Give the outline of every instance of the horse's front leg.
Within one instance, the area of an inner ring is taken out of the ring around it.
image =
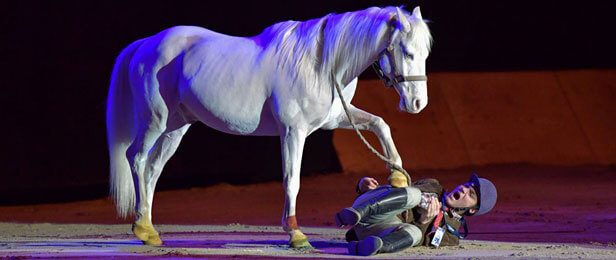
[[[354,105],[349,105],[349,111],[354,119],[355,123],[359,130],[368,130],[374,133],[378,137],[384,153],[384,156],[390,159],[396,167],[402,168],[402,161],[393,141],[390,129],[386,122],[382,118],[369,113],[353,106]],[[410,181],[404,174],[394,169],[388,163],[387,167],[391,172],[389,179],[392,186],[399,187],[406,187]],[[338,128],[353,129],[351,123],[346,114],[343,111],[338,118]]]
[[[307,131],[286,127],[281,134],[281,145],[283,169],[283,185],[285,192],[285,203],[282,221],[282,228],[289,233],[290,237],[289,245],[294,248],[307,247],[312,247],[306,237],[299,229],[296,217],[296,200],[300,186],[300,170],[303,151],[305,140],[307,136]]]

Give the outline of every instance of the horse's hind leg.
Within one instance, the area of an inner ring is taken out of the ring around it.
[[[145,177],[146,177],[147,200],[150,206],[148,218],[152,221],[152,215],[151,215],[156,184],[160,176],[165,165],[176,151],[182,138],[188,130],[191,124],[186,124],[176,129],[162,135],[157,141],[155,145],[151,150],[148,159]]]
[[[177,129],[162,134],[158,139],[150,151],[147,160],[144,177],[146,193],[146,200],[148,207],[147,211],[141,212],[138,211],[138,218],[133,225],[133,233],[147,245],[159,245],[163,243],[158,233],[154,228],[151,221],[152,217],[153,198],[154,196],[156,183],[162,172],[163,168],[166,163],[176,151],[182,138],[189,128],[191,124],[187,124]]]
[[[148,159],[149,153],[166,129],[169,112],[165,102],[157,90],[158,88],[158,81],[154,78],[151,79],[136,79],[143,82],[135,85],[147,86],[145,87],[151,91],[145,91],[138,89],[132,92],[144,94],[142,95],[136,95],[134,99],[136,116],[136,134],[133,142],[129,147],[126,153],[131,168],[136,198],[135,210],[136,212],[136,220],[133,225],[133,233],[147,245],[160,245],[162,243],[150,220],[151,212],[151,206],[148,197],[155,191],[148,189],[148,182],[149,176],[146,175],[149,161]]]
[[[136,194],[136,220],[133,225],[132,229],[134,234],[147,245],[158,245],[162,244],[158,234],[154,228],[151,221],[151,200],[148,198],[153,197],[154,190],[149,188],[152,179],[150,177],[147,169],[152,168],[149,164],[151,160],[148,159],[150,150],[153,148],[157,141],[162,135],[165,129],[165,124],[161,124],[159,118],[154,120],[142,121],[142,124],[137,133],[136,138],[132,145],[128,148],[127,155],[131,168]]]
[[[149,193],[154,192],[147,189],[146,170],[148,159],[148,153],[162,133],[165,129],[156,126],[152,127],[146,127],[157,124],[144,123],[137,133],[136,139],[127,151],[127,157],[131,166],[132,175],[135,188],[136,200],[136,220],[133,225],[132,229],[134,234],[147,245],[160,245],[162,243],[150,220],[151,212],[151,207],[148,201]]]

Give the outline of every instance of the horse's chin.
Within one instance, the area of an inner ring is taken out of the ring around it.
[[[412,114],[417,114],[421,112],[421,109],[417,110],[405,110],[405,112]]]

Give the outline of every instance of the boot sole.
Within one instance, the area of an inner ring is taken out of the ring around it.
[[[336,212],[335,219],[336,224],[339,228],[345,225],[349,225],[351,226],[355,225],[359,222],[360,218],[360,214],[354,209],[350,207],[342,210],[337,213]]]
[[[349,242],[348,247],[348,251],[350,255],[366,256],[370,256],[376,254],[381,249],[383,245],[383,241],[378,237],[374,236],[370,236],[365,239],[360,241],[355,241]]]

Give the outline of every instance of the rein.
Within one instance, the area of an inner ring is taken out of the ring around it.
[[[349,110],[342,94],[342,90],[338,81],[335,86],[345,112],[353,128],[358,136],[371,152],[383,161],[386,162],[390,169],[398,170],[406,176],[409,187],[411,184],[411,178],[407,171],[400,166],[396,165],[391,159],[384,156],[374,148],[370,144],[364,137],[359,130]],[[401,76],[403,75],[398,74],[392,61],[390,52],[388,47],[379,54],[379,57],[383,55],[389,55],[390,65],[394,74],[394,78],[391,79],[385,75],[381,68],[378,60],[373,63],[372,66],[381,80],[382,80],[386,87],[390,87],[401,82],[418,81],[427,81],[427,76],[423,75]]]
[[[335,86],[345,112],[352,126],[356,133],[362,141],[372,153],[385,162],[393,169],[397,170],[401,172],[406,176],[409,185],[410,187],[411,178],[407,171],[401,167],[395,164],[391,159],[384,156],[374,148],[370,144],[361,133],[355,123],[354,119],[350,113],[341,91],[340,84],[336,83]]]

